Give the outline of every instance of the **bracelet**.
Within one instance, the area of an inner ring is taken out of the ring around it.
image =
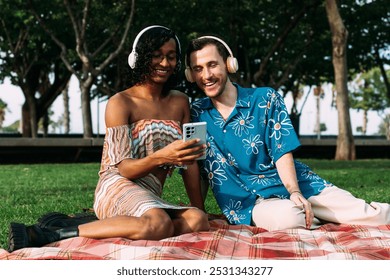
[[[292,192],[291,191],[290,196],[294,193],[298,193],[302,195],[301,191],[297,190]]]

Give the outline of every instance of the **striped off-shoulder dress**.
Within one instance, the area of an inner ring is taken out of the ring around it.
[[[182,137],[182,131],[179,122],[175,121],[150,119],[152,120],[141,120],[131,124],[107,128],[104,141],[101,165],[99,173],[99,180],[95,191],[94,210],[99,219],[122,215],[133,216],[139,217],[151,208],[178,209],[182,209],[189,208],[171,204],[161,199],[163,187],[160,181],[152,173],[146,176],[135,180],[130,180],[120,175],[117,166],[123,159],[130,158],[142,158],[151,154],[172,142]]]

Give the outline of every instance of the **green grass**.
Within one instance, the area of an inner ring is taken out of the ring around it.
[[[331,182],[335,185],[351,192],[352,194],[369,202],[373,201],[390,203],[390,160],[386,159],[368,160],[343,161],[325,160],[305,160],[307,159],[301,161],[307,164],[318,174],[323,178]]]
[[[30,224],[34,223],[42,214],[53,211],[57,211],[70,214],[82,212],[84,208],[92,208],[95,188],[98,178],[99,163],[80,163],[76,164],[41,164],[1,165],[0,170],[0,247],[6,248],[9,222],[14,221]],[[390,160],[360,160],[348,162],[327,160],[302,160],[321,176],[338,186],[350,191],[355,195],[368,201],[390,202]],[[173,203],[185,203],[189,202],[179,175],[174,172],[174,176],[168,179],[164,191],[163,198]],[[211,213],[221,213],[210,191],[206,201],[206,210]]]

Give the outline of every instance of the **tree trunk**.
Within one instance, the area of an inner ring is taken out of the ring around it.
[[[388,120],[388,122],[386,124],[386,139],[389,140],[390,140],[390,120]]]
[[[317,135],[317,139],[320,139],[321,137],[321,129],[320,112],[320,95],[317,95],[316,98],[316,120],[315,131]]]
[[[90,78],[86,81],[80,81],[81,101],[82,114],[83,126],[83,130],[84,132],[83,137],[86,138],[92,138],[93,136],[92,121],[91,112],[91,108],[90,104],[91,100],[90,95],[90,90],[93,83],[91,82],[92,78]]]
[[[369,111],[365,110],[363,112],[363,117],[362,132],[363,135],[366,135],[367,131],[368,116],[368,112]]]
[[[50,114],[46,113],[42,116],[41,120],[42,118],[42,123],[43,137],[47,137],[49,133],[49,126],[50,120],[49,115]],[[39,126],[38,129],[39,131]]]
[[[336,0],[326,0],[326,11],[332,34],[332,59],[334,70],[336,91],[337,93],[336,100],[336,104],[338,112],[338,127],[339,133],[337,139],[337,143],[335,159],[338,160],[352,160],[356,159],[356,154],[354,141],[353,137],[349,111],[349,104],[347,84],[347,62],[346,51],[348,32],[344,25],[338,9]]]
[[[28,100],[28,102],[30,113],[31,134],[32,139],[33,138],[37,138],[38,136],[38,121],[37,116],[36,103],[34,99],[30,100]]]
[[[69,82],[62,93],[63,99],[64,108],[63,119],[64,133],[67,134],[69,134],[70,130],[70,117],[69,100]]]
[[[36,102],[37,103],[33,94],[34,93],[24,87],[22,90],[25,97],[25,102],[22,107],[22,136],[25,137],[37,138],[38,136],[38,131],[37,106]]]
[[[22,116],[21,125],[21,129],[22,137],[31,137],[31,129],[30,118],[30,114],[27,101],[25,101],[22,106],[22,110],[21,114]]]
[[[6,106],[5,104],[3,108],[1,105],[2,100],[0,98],[0,129],[2,128],[4,120],[5,120],[5,117],[7,105]]]

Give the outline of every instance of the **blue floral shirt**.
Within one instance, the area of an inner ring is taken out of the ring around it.
[[[260,197],[265,199],[275,197],[285,199],[289,198],[289,193],[282,183],[277,171],[275,163],[281,156],[298,148],[300,143],[293,127],[282,96],[272,88],[265,87],[257,88],[243,88],[235,84],[238,91],[236,106],[226,121],[222,117],[213,105],[210,99],[206,97],[193,102],[191,108],[192,121],[207,121],[207,156],[203,163],[203,174],[208,177],[209,183],[217,202],[223,213],[232,224],[251,224],[252,211],[256,200]],[[322,179],[305,165],[295,160],[295,165],[300,189],[306,198],[319,193],[326,187],[333,185]]]

